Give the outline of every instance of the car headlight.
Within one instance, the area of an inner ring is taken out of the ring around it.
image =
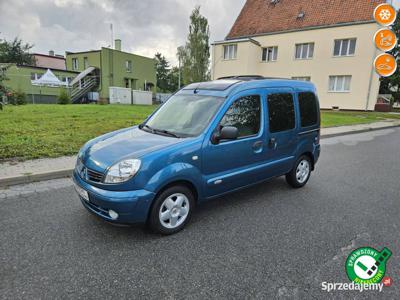
[[[124,182],[133,177],[138,171],[141,165],[141,161],[138,159],[128,159],[119,162],[111,167],[108,171],[106,177],[104,181],[106,183],[119,183]]]

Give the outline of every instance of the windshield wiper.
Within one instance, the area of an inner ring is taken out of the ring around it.
[[[155,131],[155,129],[154,129],[148,125],[146,124],[140,124],[139,127],[139,129],[145,128],[149,129],[153,134]]]
[[[153,129],[154,132],[157,132],[165,134],[176,138],[180,138],[181,137],[176,134],[170,131],[166,130],[157,129]]]
[[[156,134],[158,134],[157,133],[166,135],[171,136],[176,138],[180,138],[181,137],[176,134],[167,130],[153,128],[146,124],[140,124],[139,127],[141,129],[145,128],[149,130],[150,130],[151,133]]]

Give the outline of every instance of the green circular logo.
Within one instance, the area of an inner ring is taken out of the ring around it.
[[[352,281],[356,283],[367,284],[380,283],[385,274],[386,270],[386,263],[392,253],[389,249],[385,248],[380,252],[373,248],[369,247],[361,247],[351,252],[346,261],[346,270],[348,278]]]

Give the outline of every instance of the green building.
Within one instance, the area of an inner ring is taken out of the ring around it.
[[[28,103],[56,103],[60,92],[60,86],[42,85],[38,85],[32,84],[32,81],[39,79],[47,72],[48,68],[28,66],[19,66],[11,63],[5,73],[7,78],[3,83],[6,87],[8,89],[12,91],[20,91],[26,93]],[[56,69],[51,69],[52,73],[62,82],[66,84],[64,88],[67,88],[68,83],[79,74],[79,72]]]
[[[115,49],[105,48],[98,50],[73,53],[71,52],[66,52],[66,57],[56,56],[52,53],[49,55],[35,54],[41,59],[39,66],[19,66],[12,64],[6,71],[6,76],[8,80],[4,82],[5,86],[10,90],[26,92],[29,103],[56,103],[61,88],[66,88],[70,96],[73,103],[79,103],[82,99],[92,97],[105,102],[109,102],[109,88],[114,87],[127,88],[135,90],[143,90],[155,92],[156,80],[155,60],[151,58],[145,57],[122,51],[121,48],[121,40],[115,40]],[[37,82],[48,70],[52,71],[50,75],[60,81],[59,85],[37,84]],[[97,93],[98,93],[98,98],[93,95]],[[62,65],[66,67],[61,69]]]
[[[115,49],[105,48],[97,50],[73,53],[69,52],[66,53],[66,62],[67,70],[82,72],[86,70],[90,73],[85,75],[92,78],[98,77],[98,81],[94,83],[98,86],[91,91],[98,91],[101,99],[109,100],[109,87],[120,87],[129,88],[135,90],[145,90],[155,92],[156,78],[155,63],[154,59],[122,51],[121,50],[121,40],[115,40]],[[73,82],[75,85],[77,82]]]

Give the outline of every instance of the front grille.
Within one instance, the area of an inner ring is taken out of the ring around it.
[[[103,178],[103,173],[92,170],[86,167],[80,159],[78,159],[76,167],[77,172],[81,178],[92,181],[93,182],[102,182]]]
[[[101,182],[103,178],[103,174],[99,172],[92,170],[88,168],[87,169],[87,179],[94,182]]]

